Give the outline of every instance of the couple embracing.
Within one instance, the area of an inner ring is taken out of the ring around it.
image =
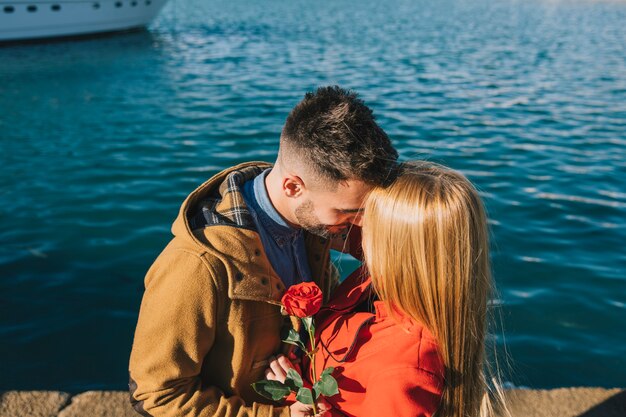
[[[397,163],[398,154],[368,108],[353,92],[336,87],[323,87],[305,97],[290,113],[283,128],[277,160],[273,165],[257,162],[241,164],[217,174],[187,196],[172,227],[174,237],[148,271],[130,361],[131,403],[140,414],[151,416],[293,417],[314,415],[370,417],[469,416],[491,414],[484,357],[487,305],[491,286],[486,219],[481,200],[472,184],[459,172],[428,162]],[[299,327],[299,322],[281,313],[279,302],[288,289],[304,282],[316,283],[323,295],[323,305],[316,316],[312,344],[318,347],[308,359],[280,338]],[[309,406],[291,397],[275,403],[256,393],[252,385],[263,379],[282,381],[295,368],[305,382],[330,366],[339,392]],[[340,284],[330,257],[331,248],[352,254],[364,264]]]

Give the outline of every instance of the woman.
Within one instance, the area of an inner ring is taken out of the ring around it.
[[[334,415],[367,417],[440,416],[452,417],[485,416],[493,413],[488,394],[484,350],[486,330],[487,303],[491,288],[487,225],[483,206],[476,190],[462,174],[434,163],[418,162],[404,165],[400,176],[390,187],[373,191],[366,200],[363,223],[363,247],[368,276],[358,271],[341,284],[330,303],[316,315],[317,333],[316,370],[306,369],[304,375],[319,374],[325,367],[333,366],[340,393],[327,399]],[[284,357],[272,363],[267,375],[269,379],[284,380],[286,369],[291,366]],[[370,288],[380,300],[373,303],[375,312],[359,311],[370,296]]]

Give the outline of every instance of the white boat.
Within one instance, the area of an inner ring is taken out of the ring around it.
[[[0,0],[0,42],[80,35],[126,30],[146,26],[159,12],[168,0],[16,0]]]

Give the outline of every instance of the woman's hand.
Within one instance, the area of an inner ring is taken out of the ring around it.
[[[265,375],[266,379],[278,381],[284,384],[286,377],[287,373],[289,369],[293,369],[300,373],[288,358],[283,355],[279,355],[277,358],[270,357],[269,362],[269,368],[265,371]]]
[[[321,396],[316,404],[318,413],[314,415],[312,406],[298,402],[293,403],[290,407],[290,417],[331,417],[330,411],[331,407]]]

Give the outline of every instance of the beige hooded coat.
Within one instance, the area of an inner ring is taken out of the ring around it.
[[[184,202],[172,227],[174,237],[152,265],[145,278],[145,288],[129,364],[131,401],[138,412],[155,417],[201,416],[244,417],[289,416],[289,409],[272,403],[255,393],[250,384],[264,378],[268,357],[284,350],[280,337],[281,330],[291,325],[290,320],[281,315],[278,303],[286,287],[271,267],[239,189],[244,183],[272,165],[264,163],[246,163],[219,173],[191,193]],[[327,298],[337,282],[337,273],[329,258],[330,241],[307,233],[305,237],[308,259],[313,277]],[[211,221],[197,228],[194,218],[202,207],[209,210]]]

